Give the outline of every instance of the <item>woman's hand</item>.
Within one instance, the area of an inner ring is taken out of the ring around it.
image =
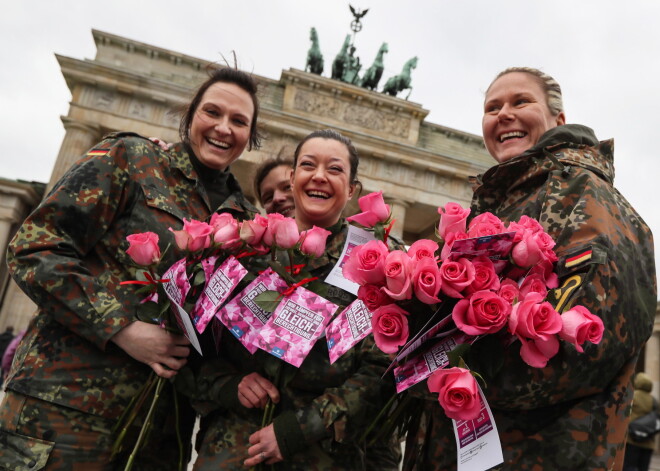
[[[186,365],[186,359],[190,352],[188,339],[180,335],[174,335],[157,325],[139,321],[135,321],[114,335],[111,340],[121,348],[129,355],[135,359],[150,366],[157,375],[166,378],[172,378],[182,366]]]
[[[244,377],[238,385],[238,398],[240,403],[247,408],[265,408],[269,398],[275,404],[279,402],[280,398],[279,392],[273,384],[258,373],[254,372]]]
[[[148,139],[154,143],[154,144],[158,145],[160,149],[164,151],[168,151],[174,144],[173,143],[169,143],[156,137],[151,137]]]
[[[248,449],[249,458],[244,461],[245,467],[250,467],[258,465],[260,463],[273,464],[284,460],[282,456],[275,436],[273,423],[252,434],[249,438],[249,443],[252,445]]]

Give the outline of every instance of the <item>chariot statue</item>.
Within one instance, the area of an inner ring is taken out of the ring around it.
[[[324,67],[323,55],[320,50],[318,36],[315,28],[313,26],[310,31],[310,39],[312,43],[307,55],[307,60],[305,70],[310,72],[314,74],[321,75],[323,71]]]
[[[366,70],[360,81],[360,86],[372,90],[376,90],[384,69],[384,64],[383,60],[384,54],[388,52],[388,45],[385,41],[381,46],[372,65]]]
[[[395,97],[400,92],[407,89],[409,90],[408,94],[404,99],[408,99],[412,90],[411,83],[411,70],[417,67],[417,57],[415,56],[404,64],[401,73],[388,79],[383,88],[382,92]]]

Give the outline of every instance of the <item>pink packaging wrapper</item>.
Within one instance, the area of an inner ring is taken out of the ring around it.
[[[258,333],[259,348],[297,367],[301,365],[316,341],[322,335],[327,324],[339,306],[302,287],[298,287],[290,296],[284,297],[267,322]]]
[[[462,332],[458,331],[456,333],[449,336],[434,344],[409,360],[399,367],[394,368],[394,375],[397,393],[399,393],[424,380],[430,376],[435,370],[447,367],[449,363],[449,359],[447,353],[453,349],[459,344],[466,343],[470,343],[476,339],[476,337],[470,336]]]
[[[253,300],[259,294],[266,291],[282,291],[288,287],[287,283],[278,275],[272,269],[268,268],[222,308],[217,312],[216,316],[239,341],[253,354],[258,348],[256,334],[269,319],[270,313],[264,311],[256,305]]]
[[[247,271],[234,256],[229,256],[213,273],[213,269],[218,258],[216,255],[202,261],[202,265],[205,271],[206,285],[202,293],[199,297],[192,312],[192,320],[198,333],[203,333],[208,324],[222,304],[227,299],[247,273]]]
[[[337,359],[369,334],[372,330],[371,320],[372,314],[364,303],[361,300],[357,299],[347,307],[330,323],[326,329],[326,338],[330,360],[330,364],[333,364]]]

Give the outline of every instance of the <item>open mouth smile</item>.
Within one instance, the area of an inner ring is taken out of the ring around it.
[[[527,133],[520,131],[511,131],[513,132],[509,132],[501,134],[498,138],[499,142],[504,142],[511,139],[517,138],[521,138],[526,137]]]

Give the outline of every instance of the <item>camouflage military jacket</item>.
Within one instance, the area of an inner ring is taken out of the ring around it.
[[[184,218],[207,219],[212,211],[205,191],[200,183],[183,144],[177,144],[167,154],[146,139],[132,133],[110,135],[68,171],[19,229],[8,249],[8,263],[14,279],[39,307],[39,313],[32,321],[17,354],[17,359],[7,386],[10,390],[107,418],[117,418],[152,371],[149,367],[132,359],[111,341],[111,337],[134,320],[136,307],[141,300],[134,285],[119,285],[123,281],[136,279],[136,270],[126,252],[128,234],[150,231],[159,234],[161,250],[170,245],[157,271],[162,274],[181,255],[168,228],[181,229]],[[255,209],[245,199],[235,179],[230,175],[228,182],[232,192],[218,210],[233,212],[237,216],[247,215]]]
[[[472,205],[472,216],[489,211],[506,221],[517,220],[524,215],[537,219],[557,243],[559,288],[549,293],[548,299],[560,313],[575,305],[583,305],[603,319],[605,331],[601,344],[587,346],[584,353],[578,353],[574,347],[562,341],[559,353],[542,369],[531,368],[521,360],[516,342],[505,351],[504,366],[498,375],[489,381],[485,393],[494,414],[504,453],[504,470],[605,470],[621,468],[629,410],[633,392],[631,378],[640,350],[651,334],[656,305],[656,286],[652,235],[647,225],[613,185],[613,141],[598,142],[590,129],[580,125],[565,125],[548,131],[534,148],[517,157],[492,168],[477,182]],[[455,468],[456,450],[450,422],[436,404],[428,403],[418,439],[414,440],[404,469],[443,470]],[[420,439],[428,427],[431,440]],[[422,456],[416,460],[413,449]]]
[[[202,369],[198,399],[199,412],[206,413],[215,407],[220,407],[202,418],[202,432],[205,436],[196,469],[238,469],[247,455],[247,438],[262,427],[263,409],[247,409],[238,402],[237,386],[243,376],[255,371],[274,382],[272,365],[283,364],[282,378],[289,377],[288,383],[280,388],[281,400],[276,409],[274,421],[275,434],[285,460],[275,465],[275,469],[328,471],[374,469],[397,470],[400,453],[398,444],[385,444],[364,450],[357,440],[394,392],[392,378],[380,379],[389,363],[387,356],[375,348],[371,335],[360,342],[330,366],[326,338],[319,339],[298,370],[259,349],[253,356],[231,335],[224,335],[219,358],[206,362]],[[333,233],[328,240],[326,255],[309,263],[311,274],[323,280],[338,261],[346,239],[347,227],[344,222],[330,228]],[[353,295],[319,281],[316,287],[311,283],[307,287],[339,305],[346,306],[355,299]],[[202,398],[213,403],[204,404]],[[203,455],[210,456],[208,462]]]

